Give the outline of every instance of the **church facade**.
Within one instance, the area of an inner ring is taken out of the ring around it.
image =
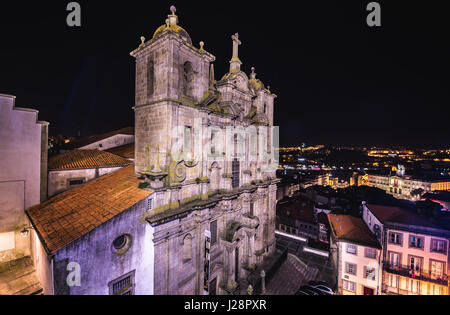
[[[166,23],[157,29],[150,41],[141,38],[142,44],[130,54],[136,59],[135,147],[135,165],[128,167],[62,194],[27,212],[42,247],[47,253],[47,274],[54,276],[47,281],[48,293],[61,294],[136,294],[177,295],[234,294],[240,282],[275,252],[276,170],[278,163],[273,147],[277,137],[273,130],[274,94],[257,78],[253,68],[249,78],[240,68],[239,48],[241,44],[238,33],[232,36],[233,51],[229,72],[219,80],[215,79],[213,63],[216,58],[204,49],[204,43],[194,46],[189,35],[178,23],[178,18],[173,7]],[[79,282],[66,280],[71,270],[82,272]],[[75,204],[71,210],[59,208],[70,202]],[[55,224],[59,219],[58,214],[66,224]],[[78,198],[83,198],[83,202],[77,203]]]
[[[155,275],[155,294],[231,293],[241,278],[275,250],[275,217],[276,189],[275,170],[277,165],[273,156],[272,144],[273,110],[275,96],[257,79],[253,68],[250,78],[240,70],[241,64],[238,54],[240,42],[238,33],[232,36],[233,52],[229,72],[219,81],[215,80],[213,64],[215,57],[206,51],[202,42],[199,48],[194,47],[188,33],[178,25],[178,19],[173,8],[164,25],[158,28],[150,41],[142,43],[132,54],[136,59],[136,104],[135,108],[136,134],[136,171],[154,192],[154,209],[146,215],[146,220],[154,229]]]

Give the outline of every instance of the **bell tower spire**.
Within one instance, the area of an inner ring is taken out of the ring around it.
[[[240,67],[242,64],[242,63],[239,58],[238,54],[239,50],[239,46],[243,43],[239,40],[239,35],[237,32],[236,34],[232,36],[233,44],[233,56],[230,62],[230,73],[238,72],[240,71]]]

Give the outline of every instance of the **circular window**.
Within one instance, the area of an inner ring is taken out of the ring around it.
[[[124,248],[127,242],[127,236],[125,235],[121,235],[123,236],[120,236],[114,240],[113,245],[116,250],[120,250]]]
[[[113,241],[112,246],[113,252],[118,255],[122,255],[124,254],[130,249],[131,245],[131,236],[125,234],[118,237]]]

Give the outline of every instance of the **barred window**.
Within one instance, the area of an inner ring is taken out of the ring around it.
[[[132,272],[117,279],[111,282],[110,281],[109,287],[110,291],[110,295],[134,295],[134,291],[135,283],[134,284],[135,271]]]

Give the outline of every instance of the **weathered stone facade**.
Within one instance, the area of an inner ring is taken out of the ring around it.
[[[250,79],[240,70],[241,62],[238,57],[239,35],[233,35],[233,56],[230,62],[230,71],[219,81],[215,81],[213,64],[215,57],[204,50],[204,43],[200,43],[200,48],[194,47],[188,33],[178,25],[178,18],[173,10],[165,24],[158,29],[151,40],[147,42],[142,37],[142,45],[130,54],[136,58],[135,155],[136,173],[143,177],[143,186],[154,190],[152,210],[146,214],[145,219],[154,229],[154,294],[225,294],[233,292],[238,282],[275,250],[275,219],[276,191],[275,168],[271,167],[276,161],[271,157],[274,95],[257,79],[253,68]],[[206,236],[212,232],[209,263],[205,252]],[[216,287],[205,288],[205,275],[210,277],[206,283]],[[210,266],[210,273],[205,272],[205,264]]]

